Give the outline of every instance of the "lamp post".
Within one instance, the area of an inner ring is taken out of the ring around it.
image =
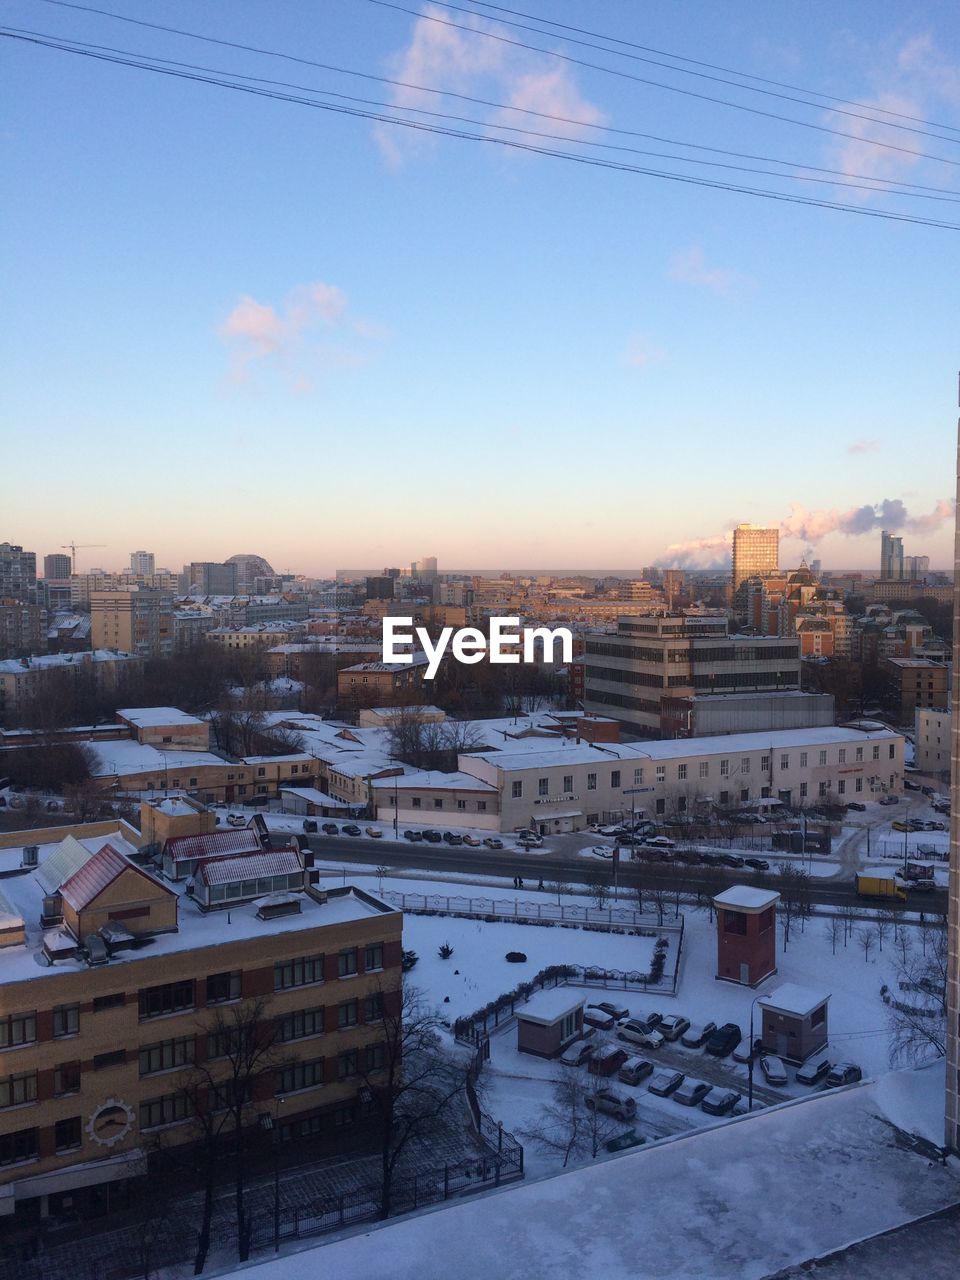
[[[758,1000],[764,997],[765,993],[759,993],[752,999],[750,1010],[749,1045],[750,1055],[748,1065],[748,1111],[752,1112],[753,1100],[753,1088],[755,1052],[754,1029],[754,1012]]]
[[[398,839],[398,775],[394,774],[394,814],[393,818],[394,838]]]

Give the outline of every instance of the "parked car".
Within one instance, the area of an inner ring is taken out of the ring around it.
[[[587,1005],[583,1012],[583,1024],[602,1030],[611,1030],[615,1024],[615,1020],[613,1016],[597,1006]]]
[[[518,842],[522,845],[529,848],[540,848],[543,844],[543,838],[538,834],[528,830],[524,830],[518,834]]]
[[[700,1048],[716,1028],[715,1022],[711,1021],[701,1024],[692,1024],[681,1037],[681,1044],[689,1048]]]
[[[645,1047],[655,1049],[662,1047],[664,1039],[660,1032],[645,1022],[637,1019],[630,1019],[621,1025],[617,1033],[619,1039]]]
[[[932,807],[935,812],[950,816],[951,808],[949,801],[941,801],[933,803]]]
[[[618,1073],[618,1078],[621,1082],[636,1086],[653,1073],[654,1065],[650,1060],[639,1057],[629,1057],[621,1066]]]
[[[318,829],[318,825],[316,821],[311,819],[305,819],[303,823],[303,831],[307,834],[317,833]]]
[[[700,1105],[704,1112],[711,1115],[720,1116],[729,1113],[740,1100],[742,1095],[734,1091],[714,1085],[702,1099]]]
[[[899,820],[892,822],[891,826],[894,831],[909,832],[910,828],[906,821]]]
[[[233,827],[243,827],[247,825],[247,819],[241,815],[233,814],[228,814],[226,820],[229,825]]]
[[[762,1050],[761,1042],[758,1038],[754,1040],[752,1049],[748,1042],[742,1041],[734,1050],[732,1056],[734,1062],[741,1064],[748,1064],[752,1059],[756,1060]]]
[[[358,837],[362,834],[360,828],[354,824],[348,824],[343,826],[342,830],[344,834],[346,834],[352,837]]]
[[[649,847],[663,849],[673,849],[676,843],[671,839],[665,836],[653,836],[646,840],[646,845]]]
[[[481,847],[481,840],[471,835],[468,834],[463,836],[463,844],[474,848]]]
[[[933,797],[936,793],[935,788],[925,784],[920,787],[922,794],[928,797]]]
[[[843,1062],[833,1065],[827,1074],[824,1087],[837,1087],[857,1082],[862,1079],[862,1070],[858,1065],[847,1062]]]
[[[682,1083],[674,1090],[672,1097],[677,1102],[690,1107],[698,1105],[705,1096],[710,1092],[711,1086],[707,1083],[687,1076]]]
[[[746,825],[757,825],[766,823],[766,819],[759,814],[755,813],[736,813],[733,818],[735,822]]]
[[[501,850],[504,848],[504,844],[501,839],[494,837],[488,837],[483,840],[483,843],[487,848],[495,850]]]
[[[412,842],[423,842],[423,834],[417,830],[405,830],[403,833],[404,838]]]
[[[944,831],[948,829],[945,823],[938,821],[928,821],[923,824],[923,829],[926,831]]]
[[[663,1018],[659,1012],[645,1012],[638,1020],[645,1022],[649,1028],[659,1028]]]
[[[881,797],[879,804],[885,806],[895,805],[899,803],[899,796],[893,794],[889,794]]]
[[[728,853],[723,853],[718,856],[719,865],[734,869],[742,868],[745,864],[745,860],[740,856]]]
[[[441,843],[443,838],[440,832],[428,829],[423,831],[422,834],[424,841],[435,844],[437,843]]]
[[[459,834],[447,831],[443,833],[442,838],[443,842],[447,843],[451,847],[458,847],[463,845],[463,837]]]
[[[904,778],[903,784],[905,789],[912,791],[920,791],[921,789],[920,785],[911,779]]]
[[[846,805],[846,809],[849,811],[866,812],[866,805],[859,802],[851,802]]]
[[[713,1031],[705,1043],[705,1052],[717,1057],[724,1057],[731,1052],[740,1042],[742,1038],[742,1031],[737,1024],[727,1023]]]
[[[703,855],[699,851],[693,850],[678,850],[673,853],[674,860],[689,866],[696,866],[701,864]]]
[[[749,857],[744,859],[744,864],[752,869],[760,872],[769,870],[769,861],[762,859]]]
[[[379,828],[368,826],[364,829],[367,836],[374,839],[382,838],[382,832]]]
[[[579,1066],[591,1056],[595,1047],[592,1041],[584,1039],[578,1039],[569,1045],[560,1055],[560,1062],[565,1065],[574,1066]]]
[[[760,1058],[761,1069],[766,1080],[769,1084],[780,1087],[787,1084],[787,1074],[783,1063],[778,1056],[763,1053]]]
[[[604,1001],[602,1002],[597,1002],[593,1007],[601,1010],[613,1017],[617,1021],[621,1021],[630,1017],[630,1010],[626,1007],[613,1002]]]
[[[667,1041],[677,1041],[690,1026],[689,1019],[677,1014],[668,1014],[659,1023],[657,1029]]]
[[[796,1079],[798,1083],[810,1086],[816,1085],[826,1078],[831,1068],[831,1064],[828,1059],[819,1059],[813,1058],[801,1065],[796,1072]]]
[[[612,859],[613,855],[613,851],[611,846],[593,846],[590,851],[591,854],[608,860]]]
[[[587,1107],[613,1116],[622,1121],[632,1120],[636,1114],[636,1103],[633,1097],[619,1092],[611,1088],[604,1088],[587,1095],[586,1102]]]
[[[335,823],[331,822],[326,822],[322,824],[321,829],[323,833],[330,836],[339,834],[339,829]]]
[[[588,1062],[588,1070],[591,1074],[603,1077],[613,1076],[628,1059],[628,1053],[618,1045],[609,1042],[598,1045],[594,1050]]]
[[[667,1097],[684,1081],[684,1073],[668,1069],[655,1072],[651,1077],[648,1084],[648,1091],[658,1096]]]

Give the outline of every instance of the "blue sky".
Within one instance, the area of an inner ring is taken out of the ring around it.
[[[80,554],[80,565],[120,566],[133,546],[154,549],[163,564],[256,551],[280,569],[320,573],[341,565],[400,564],[433,553],[447,566],[622,566],[716,561],[733,522],[786,522],[785,564],[809,550],[830,566],[875,566],[880,527],[854,537],[850,512],[888,500],[908,551],[951,564],[957,338],[957,232],[789,205],[408,131],[4,40],[2,164],[10,193],[2,212],[7,331],[2,375],[4,419],[13,427],[0,474],[1,537],[47,553],[69,538],[106,547]],[[658,149],[654,144],[586,129],[595,124],[960,192],[960,131],[932,139],[717,84],[422,4],[404,12],[359,0],[283,3],[102,0],[115,13],[578,121],[565,132]],[[522,12],[960,129],[960,32],[953,3],[922,3],[588,3],[542,0]],[[36,0],[9,0],[3,21],[14,27],[298,85],[549,129],[559,125],[187,39]],[[443,25],[435,17],[858,135],[842,138],[685,97]],[[806,189],[871,210],[895,209],[960,223],[960,205],[809,185]],[[946,157],[948,165],[870,146],[863,136]],[[740,180],[789,192],[807,184],[740,174]]]

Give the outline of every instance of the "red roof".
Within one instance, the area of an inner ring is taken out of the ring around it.
[[[84,910],[124,871],[132,871],[141,876],[154,888],[172,896],[171,891],[119,853],[108,842],[61,885],[60,892],[63,900],[76,911]]]
[[[255,828],[246,827],[241,829],[225,829],[203,834],[168,838],[165,847],[165,856],[169,855],[176,862],[193,860],[205,857],[239,854],[250,852],[258,852],[262,847],[260,835]]]
[[[212,859],[202,863],[198,870],[198,878],[208,885],[228,883],[265,877],[291,874],[303,871],[303,860],[299,850],[293,847],[233,858]]]

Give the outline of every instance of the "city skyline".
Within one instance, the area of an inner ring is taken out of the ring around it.
[[[14,428],[0,491],[10,537],[41,552],[53,505],[61,537],[106,543],[117,561],[135,541],[176,565],[198,552],[217,560],[254,540],[277,567],[331,572],[339,563],[394,563],[397,546],[442,545],[449,563],[710,564],[720,539],[737,521],[780,525],[785,564],[811,552],[828,564],[872,568],[875,531],[888,527],[936,565],[949,566],[955,325],[942,277],[951,232],[598,169],[354,120],[8,40],[6,166],[22,196],[4,210],[9,314],[17,318],[7,350],[5,415]],[[561,35],[505,47],[506,27],[433,6],[406,13],[371,5],[257,7],[168,5],[162,20],[187,32],[316,60],[381,81],[328,72],[36,0],[14,0],[10,26],[389,102],[390,106],[471,114],[463,98],[505,104],[484,120],[550,130],[561,116],[580,140],[600,128],[605,144],[665,154],[670,140],[809,165],[804,184],[766,179],[767,187],[837,199],[859,212],[940,213],[950,170],[917,152],[950,160],[948,128],[904,123],[955,118],[958,41],[950,5],[929,3],[813,16],[746,2],[734,15],[697,3],[685,14],[574,4],[560,16],[572,24],[772,81],[898,113],[887,125],[810,107],[673,74],[670,92],[628,79],[613,53],[582,59]],[[762,164],[714,156],[735,169],[697,171],[760,186]],[[248,534],[267,485],[273,498],[266,540]],[[24,480],[42,469],[46,504],[34,504]],[[630,74],[670,80],[666,70],[630,62]],[[110,457],[109,501],[89,502],[103,488],[103,456]],[[397,82],[440,88],[461,98],[398,89]],[[916,183],[880,196],[878,183]]]

